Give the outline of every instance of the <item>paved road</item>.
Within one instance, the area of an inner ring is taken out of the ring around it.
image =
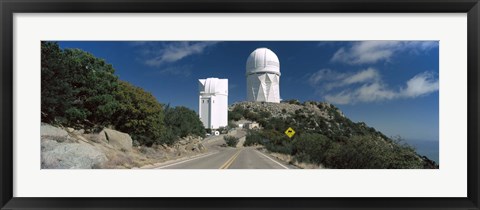
[[[265,154],[252,147],[244,147],[240,146],[239,148],[227,147],[223,138],[224,134],[219,136],[212,136],[207,138],[203,141],[203,145],[208,149],[208,153],[199,155],[194,157],[180,159],[175,161],[171,161],[157,166],[156,169],[284,169],[297,168]],[[244,138],[246,132],[238,128],[232,135],[238,138]]]
[[[290,169],[287,163],[282,163],[278,160],[274,158],[262,153],[256,149],[247,147],[242,150],[241,151],[233,163],[228,168],[235,169]]]
[[[238,148],[230,148],[226,147],[204,155],[185,160],[178,161],[157,167],[157,169],[289,169],[294,167],[268,156],[252,147]]]

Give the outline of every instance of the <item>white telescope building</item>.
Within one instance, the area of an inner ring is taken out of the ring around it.
[[[226,127],[228,124],[228,79],[210,78],[205,79],[199,79],[199,116],[205,128],[216,129],[222,127]]]
[[[279,85],[280,73],[280,65],[279,60],[275,53],[269,49],[265,48],[258,48],[251,53],[247,60],[246,66],[247,88],[247,101],[253,101],[270,102],[279,103],[280,101]]]

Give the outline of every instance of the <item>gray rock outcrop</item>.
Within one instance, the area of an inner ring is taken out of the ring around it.
[[[99,133],[92,133],[92,131],[78,130],[66,127],[57,127],[41,122],[41,169],[83,169],[106,168],[130,168],[161,161],[189,156],[204,152],[208,149],[202,143],[202,137],[187,136],[173,145],[153,145],[149,147],[138,145],[134,148],[132,146],[133,142],[131,136],[125,133],[106,128]]]
[[[60,143],[54,140],[46,139],[41,139],[41,169],[88,169],[100,167],[102,163],[108,160],[106,156],[102,151],[98,149],[93,146],[86,143]]]
[[[129,150],[132,148],[132,139],[129,134],[110,129],[106,128],[99,133],[101,140],[106,141],[111,145],[116,147],[119,148]],[[102,139],[104,135],[105,139]]]
[[[329,113],[329,109],[333,109],[331,104],[324,102],[306,102],[302,105],[303,104],[278,103],[259,102],[237,102],[230,106],[229,110],[233,110],[234,107],[240,107],[258,113],[262,112],[266,112],[270,113],[274,117],[286,117],[291,115],[302,109],[306,111],[320,116],[326,119],[332,119],[333,115],[332,117]],[[343,113],[339,110],[336,110],[340,115],[344,117]]]
[[[58,141],[62,142],[68,140],[69,134],[68,136],[68,132],[60,128],[44,123],[42,123],[41,126],[41,138],[44,139],[49,139]]]

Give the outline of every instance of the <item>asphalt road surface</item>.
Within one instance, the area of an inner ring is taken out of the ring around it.
[[[265,154],[252,147],[246,147],[244,148],[226,148],[189,159],[182,160],[157,167],[157,169],[289,169],[294,167],[287,164]]]
[[[241,150],[235,160],[229,167],[231,169],[290,169],[288,164],[282,163],[278,160],[274,158],[262,153],[254,148],[246,148],[242,149],[238,149]]]
[[[295,167],[259,151],[253,147],[238,147],[240,148],[227,147],[222,136],[212,136],[207,138],[203,141],[203,145],[208,149],[208,153],[203,154],[188,158],[185,158],[168,162],[157,166],[156,169],[294,169]],[[245,136],[246,132],[238,129],[234,136],[241,138]]]

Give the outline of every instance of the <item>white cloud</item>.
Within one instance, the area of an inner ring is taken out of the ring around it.
[[[352,84],[365,82],[369,81],[376,80],[380,79],[380,75],[379,75],[378,71],[372,68],[367,68],[369,69],[364,70],[345,78],[341,83],[342,84],[347,85]]]
[[[326,95],[324,99],[331,103],[340,104],[351,104],[353,99],[350,93],[345,93],[347,92],[343,91],[339,93],[334,95]]]
[[[218,43],[219,42],[173,42],[166,45],[161,49],[160,49],[155,53],[159,55],[146,59],[145,64],[152,66],[159,66],[166,63],[172,63],[180,60],[192,55],[204,53],[205,49]],[[146,49],[150,51],[152,49]]]
[[[435,79],[432,73],[425,72],[417,75],[408,81],[407,82],[407,87],[401,91],[404,97],[415,97],[431,93],[432,92],[437,91],[439,88],[439,84],[438,80]]]
[[[316,88],[316,92],[322,94],[327,101],[337,104],[344,104],[367,103],[407,98],[414,98],[426,95],[439,90],[439,83],[432,73],[424,72],[416,75],[407,81],[405,86],[394,89],[390,88],[382,81],[380,73],[375,69],[369,68],[355,73],[348,74],[346,73],[340,73],[327,69],[323,69],[311,75],[309,79],[309,84]]]
[[[375,63],[381,61],[389,61],[395,54],[400,52],[407,51],[414,53],[418,53],[422,52],[427,51],[438,46],[438,42],[434,41],[363,41],[354,43],[349,47],[343,47],[335,52],[331,59],[332,62],[337,62],[351,64],[370,64]]]
[[[317,85],[322,82],[327,81],[337,81],[342,79],[346,76],[340,73],[336,72],[335,72],[329,69],[323,69],[316,72],[311,75],[307,75],[308,77],[308,81],[310,85]]]
[[[412,41],[410,42],[406,42],[405,45],[412,51],[419,51],[419,52],[423,51],[427,51],[434,48],[438,47],[438,42],[436,41]]]
[[[325,89],[328,90],[339,87],[341,87],[353,84],[379,80],[380,79],[380,75],[377,70],[372,68],[367,69],[363,70],[356,73],[349,73],[351,74],[344,73],[340,73],[333,71],[329,69],[323,69],[318,71],[311,75],[308,80],[309,84],[313,86],[320,85]]]
[[[329,95],[324,96],[326,100],[332,103],[341,104],[353,104],[361,102],[365,103],[370,102],[375,102],[396,99],[398,93],[388,89],[385,85],[379,82],[373,82],[375,83],[363,84],[360,88],[350,91],[342,91],[341,93]]]

